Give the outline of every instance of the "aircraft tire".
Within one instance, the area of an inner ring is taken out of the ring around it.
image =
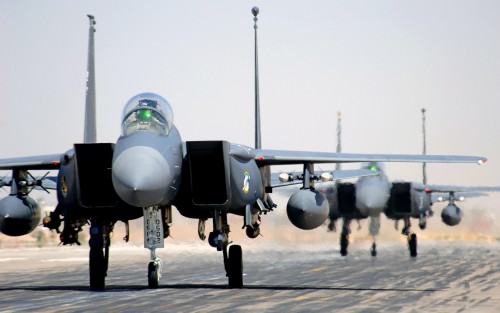
[[[348,237],[345,235],[341,235],[340,246],[340,252],[341,256],[346,256],[348,254],[347,249],[349,241],[348,242]]]
[[[106,267],[104,255],[102,248],[96,247],[91,247],[89,254],[89,265],[90,287],[91,290],[104,290],[105,284],[105,277],[106,273],[105,268]]]
[[[408,243],[410,252],[410,256],[412,257],[416,257],[417,255],[417,236],[416,234],[412,234],[409,236]]]
[[[150,262],[148,266],[148,287],[152,289],[154,289],[158,288],[159,284],[159,280],[158,271],[157,267],[159,266],[154,263],[155,262]]]
[[[242,249],[240,245],[233,245],[229,247],[229,267],[228,276],[229,288],[243,288],[243,268]]]
[[[372,257],[376,257],[377,256],[377,252],[376,245],[374,242],[373,244],[370,251],[371,251],[371,255]]]

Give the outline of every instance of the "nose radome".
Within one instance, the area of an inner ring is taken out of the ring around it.
[[[378,184],[374,183],[372,184],[368,184],[359,186],[356,197],[356,201],[363,207],[369,209],[375,210],[384,208],[389,194],[389,187],[382,184]]]
[[[122,151],[115,159],[112,166],[112,179],[115,190],[120,198],[128,204],[139,207],[145,207],[157,205],[161,202],[167,193],[170,181],[170,172],[168,164],[164,157],[155,149],[145,146],[135,146]]]

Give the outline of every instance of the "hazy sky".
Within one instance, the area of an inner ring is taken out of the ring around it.
[[[343,113],[343,148],[344,152],[375,153],[422,153],[420,108],[427,108],[428,154],[484,155],[490,160],[485,166],[467,165],[431,165],[428,174],[430,183],[473,185],[499,185],[500,163],[500,1],[421,1],[91,1],[18,1],[0,0],[0,93],[2,100],[0,116],[1,158],[65,152],[82,139],[88,35],[88,13],[96,16],[96,53],[98,140],[102,142],[115,142],[120,132],[121,111],[126,101],[139,92],[150,91],[163,95],[173,106],[174,120],[184,140],[224,140],[253,146],[253,89],[253,5],[259,6],[259,57],[263,147],[273,149],[335,151],[336,111]],[[421,166],[416,164],[386,165],[390,178],[421,181]]]

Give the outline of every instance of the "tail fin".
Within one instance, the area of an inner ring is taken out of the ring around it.
[[[339,153],[340,153],[342,149],[341,148],[341,113],[339,110],[337,113],[337,141],[336,152]],[[340,170],[341,168],[341,163],[336,163],[335,170]]]
[[[422,122],[423,142],[423,155],[426,155],[426,119],[425,115],[426,109],[424,108],[421,109],[422,115]],[[426,164],[424,161],[423,166],[423,178],[422,182],[425,186],[427,183],[427,177],[426,168]]]
[[[257,22],[258,18],[257,17],[259,11],[258,7],[252,7],[252,13],[254,16],[254,25],[255,47],[255,149],[261,149],[261,138],[260,115],[260,107],[259,86],[258,62],[258,57],[257,34],[257,27],[258,29]]]
[[[97,143],[96,132],[96,102],[95,79],[95,68],[94,45],[95,22],[94,16],[88,14],[90,24],[89,31],[88,56],[87,71],[86,94],[85,114],[84,135],[84,143]]]
[[[257,33],[257,25],[259,9],[258,7],[253,7],[251,11],[254,17],[254,27],[255,61],[255,149],[261,149],[262,147],[261,141],[260,112],[259,82],[258,63],[258,56]],[[271,177],[270,166],[262,166],[260,170],[263,182],[265,187],[271,186]],[[276,205],[272,200],[270,194],[266,191],[262,199],[268,209],[272,210]]]

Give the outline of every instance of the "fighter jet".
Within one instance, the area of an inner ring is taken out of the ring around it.
[[[316,177],[313,164],[345,162],[423,162],[468,163],[483,164],[487,158],[474,156],[359,154],[273,150],[261,149],[259,126],[254,148],[221,140],[207,141],[182,141],[179,131],[173,122],[173,110],[167,100],[158,94],[147,92],[133,96],[124,106],[121,123],[121,134],[115,143],[98,143],[96,136],[94,46],[95,18],[89,14],[89,46],[84,143],[75,144],[66,152],[49,155],[0,159],[0,170],[12,170],[11,193],[0,201],[0,232],[13,227],[20,230],[15,235],[27,234],[32,230],[24,225],[37,224],[40,217],[38,205],[28,194],[26,173],[30,170],[58,170],[57,189],[58,206],[43,221],[46,227],[57,230],[62,226],[60,237],[62,244],[79,244],[78,235],[85,224],[90,224],[89,257],[90,289],[103,291],[107,273],[112,229],[119,220],[127,225],[130,220],[143,217],[145,246],[152,253],[148,267],[148,287],[157,288],[162,272],[162,262],[156,255],[156,249],[164,246],[164,240],[170,233],[173,206],[185,217],[199,220],[198,236],[205,240],[205,222],[211,218],[212,230],[208,235],[208,243],[222,253],[229,288],[241,288],[243,284],[243,270],[242,247],[229,241],[230,226],[228,222],[229,213],[241,216],[249,237],[258,237],[263,214],[271,211],[276,207],[271,198],[270,167],[275,165],[302,164],[302,188],[291,196],[287,204],[287,214],[292,224],[302,229],[313,229],[323,224],[330,210],[327,198],[313,187]],[[251,10],[254,17],[255,42],[256,124],[260,126],[257,61],[257,23],[258,7]],[[14,217],[5,213],[12,210],[20,213]]]
[[[435,202],[442,201],[448,201],[448,205],[444,207],[441,213],[441,218],[443,223],[449,226],[455,226],[459,224],[462,218],[462,212],[455,202],[464,201],[466,196],[472,197],[488,195],[485,192],[491,192],[500,191],[500,187],[496,186],[467,186],[445,185],[428,185],[427,178],[426,163],[423,161],[422,172],[422,183],[414,182],[396,182],[392,184],[388,204],[384,210],[386,216],[391,219],[395,219],[395,228],[398,229],[398,222],[403,219],[404,225],[402,230],[402,234],[407,236],[409,252],[411,257],[417,257],[417,235],[411,231],[411,218],[418,219],[418,224],[420,229],[425,229],[427,225],[427,219],[435,214],[433,213],[432,206]],[[423,155],[427,155],[426,138],[426,111],[423,107],[421,110],[422,116],[423,150]]]
[[[329,225],[331,230],[337,218],[342,218],[343,222],[340,243],[340,252],[342,256],[347,255],[347,248],[349,243],[350,225],[352,220],[370,219],[369,232],[373,240],[371,251],[372,257],[377,255],[376,237],[380,230],[380,217],[383,212],[389,218],[398,221],[403,219],[404,225],[401,233],[407,237],[410,256],[417,257],[417,235],[411,231],[411,218],[419,219],[419,228],[426,229],[427,218],[433,215],[432,204],[438,201],[449,201],[448,205],[444,208],[441,214],[443,223],[450,226],[455,226],[460,222],[462,215],[461,209],[456,206],[455,202],[464,200],[464,196],[486,196],[478,192],[500,191],[500,187],[493,187],[479,186],[475,187],[436,185],[428,185],[425,162],[423,164],[423,182],[391,181],[385,173],[384,163],[378,162],[368,162],[360,168],[375,171],[377,175],[361,177],[354,183],[337,183],[337,195],[338,201],[337,210],[331,210],[329,215],[330,221]],[[422,109],[423,132],[424,136],[423,155],[426,155],[425,122],[425,109]],[[340,142],[341,124],[340,115],[338,115],[337,144],[337,151],[340,150]]]

